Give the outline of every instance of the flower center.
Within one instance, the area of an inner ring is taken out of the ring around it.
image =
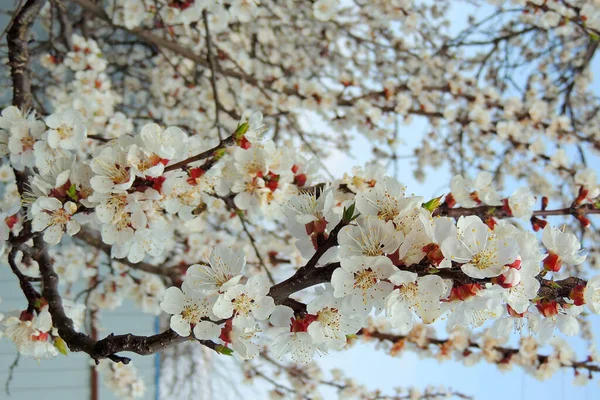
[[[354,274],[354,289],[360,289],[364,291],[369,289],[375,285],[378,281],[375,271],[374,271],[369,268]]]
[[[36,141],[36,139],[30,135],[27,135],[21,139],[21,143],[23,148],[23,151],[31,150],[33,147]]]
[[[200,314],[198,306],[194,304],[185,304],[182,313],[182,318],[190,323],[198,323],[200,320]]]
[[[66,210],[62,209],[58,209],[52,213],[53,218],[52,219],[54,225],[65,225],[70,220],[71,216]]]
[[[237,314],[246,315],[250,313],[252,309],[252,305],[254,302],[254,300],[245,294],[241,294],[241,295],[232,300],[233,305],[233,309],[235,310]]]
[[[67,139],[71,137],[73,133],[73,128],[70,126],[65,125],[61,125],[57,130],[59,136],[61,140]]]
[[[496,255],[494,251],[487,249],[488,250],[483,250],[473,256],[471,262],[476,268],[480,270],[484,270],[489,268],[496,263]]]
[[[339,330],[341,318],[338,309],[334,308],[327,307],[317,313],[317,320],[326,326],[334,330]]]
[[[410,303],[414,302],[412,301],[417,298],[417,291],[418,285],[415,283],[409,283],[407,284],[401,285],[399,288],[399,296],[401,300]]]

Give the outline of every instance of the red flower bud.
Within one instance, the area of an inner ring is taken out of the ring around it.
[[[291,318],[291,321],[290,332],[306,332],[309,325],[317,319],[317,315],[307,314],[302,318]]]
[[[544,229],[547,224],[547,221],[540,219],[534,216],[531,219],[532,226],[534,230],[534,231],[538,232],[540,230]]]
[[[584,291],[585,293],[585,285],[576,285],[571,291],[569,295],[570,299],[574,300],[574,305],[579,306],[585,304]]]
[[[445,198],[445,204],[450,208],[454,207],[456,205],[456,201],[452,193],[448,193]]]
[[[552,300],[542,299],[537,302],[536,307],[541,314],[545,317],[549,317],[554,316],[558,314],[558,304],[556,301]]]
[[[591,221],[586,217],[583,215],[578,215],[576,218],[585,229],[591,225]]]
[[[517,313],[511,306],[507,304],[507,310],[510,316],[516,318],[523,318],[525,314],[526,313]]]
[[[422,248],[422,249],[426,254],[427,258],[431,263],[435,265],[439,265],[444,259],[443,253],[442,252],[438,244],[432,243],[430,243]]]
[[[518,255],[514,262],[510,264],[507,264],[508,267],[511,268],[519,270],[521,269],[522,259],[520,255]]]
[[[557,253],[550,252],[543,261],[544,269],[551,272],[556,272],[560,271],[562,264],[562,260],[559,255],[555,254]]]

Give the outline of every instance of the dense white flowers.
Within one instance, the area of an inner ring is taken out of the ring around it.
[[[65,231],[71,236],[75,235],[80,229],[80,225],[73,215],[77,210],[77,205],[70,201],[63,204],[57,199],[52,197],[40,197],[32,206],[33,221],[32,222],[32,230],[35,232],[44,231],[44,240],[50,244],[58,244],[61,240],[62,236]]]
[[[234,316],[234,319],[241,318],[245,318],[262,320],[267,319],[272,312],[275,306],[272,297],[267,296],[270,286],[264,277],[259,276],[255,276],[247,280],[249,281],[245,284],[237,284],[231,287],[225,292],[219,295],[213,309],[214,314],[219,318],[229,318]]]
[[[528,187],[521,187],[516,190],[513,195],[509,197],[508,202],[511,212],[514,217],[521,218],[525,220],[529,220],[533,213],[533,209],[535,202],[535,198]]]
[[[214,248],[210,255],[210,265],[204,265],[194,264],[189,267],[186,274],[186,281],[191,288],[210,294],[226,292],[229,288],[239,283],[242,277],[241,272],[245,265],[245,254],[222,245]]]
[[[600,312],[599,278],[586,279],[583,246],[590,248],[589,264],[597,267],[597,233],[591,228],[579,237],[578,225],[594,228],[600,190],[594,168],[600,120],[593,91],[588,46],[600,24],[599,6],[537,1],[523,3],[525,11],[486,21],[460,39],[431,35],[431,29],[446,26],[446,1],[416,6],[405,0],[371,2],[363,7],[337,0],[294,2],[184,0],[149,2],[134,0],[102,4],[111,21],[92,20],[74,26],[74,36],[65,29],[49,52],[43,44],[29,54],[36,67],[26,108],[8,107],[0,115],[1,250],[25,288],[31,284],[38,293],[28,293],[27,312],[3,319],[3,333],[24,354],[44,359],[63,350],[42,297],[49,289],[37,283],[47,271],[30,239],[44,237],[59,283],[64,309],[79,315],[82,308],[67,302],[85,282],[84,295],[92,310],[113,309],[130,299],[146,313],[170,313],[169,335],[195,338],[219,353],[234,353],[242,359],[271,355],[305,363],[330,350],[338,350],[376,326],[406,336],[389,346],[395,353],[405,346],[429,355],[433,327],[415,324],[445,321],[450,335],[436,358],[454,357],[468,365],[483,357],[507,369],[518,362],[540,378],[576,359],[551,337],[556,330],[589,338],[589,329],[579,327],[582,309]],[[528,62],[509,90],[504,87],[515,63],[502,64],[494,48],[487,58],[478,51],[462,51],[475,34],[511,36],[501,48]],[[399,181],[422,180],[429,168],[445,169],[455,175],[448,184],[427,186],[423,197],[411,194]],[[134,375],[117,367],[107,372],[120,397],[143,396],[143,386]],[[374,161],[351,169],[346,161],[357,136],[373,150]],[[339,393],[343,397],[376,398],[348,379]],[[48,7],[40,14],[46,28],[56,26],[49,18],[69,17],[71,11]],[[522,333],[519,352],[501,350],[514,330]],[[537,356],[537,339],[551,343],[556,350],[544,359]],[[127,41],[98,26],[99,22],[126,28]],[[422,138],[412,137],[414,117],[429,123]],[[303,377],[291,387],[307,386],[297,397],[318,398]],[[533,46],[520,36],[541,30]],[[198,71],[199,57],[207,58],[211,71]],[[314,378],[313,365],[300,371]],[[433,25],[420,22],[425,16],[437,22]],[[246,369],[248,380],[257,376],[254,370]],[[392,165],[398,178],[385,175]],[[383,319],[370,321],[384,310]],[[401,160],[410,156],[409,169]]]
[[[414,321],[413,312],[417,314],[425,324],[433,323],[442,313],[440,300],[447,292],[444,282],[439,276],[431,275],[420,278],[417,277],[417,274],[405,271],[397,271],[389,279],[396,287],[387,299],[386,312],[393,327],[397,329],[401,334],[406,334],[414,327]]]
[[[194,336],[199,339],[212,339],[216,337],[220,334],[220,330],[218,326],[207,320],[203,319],[214,318],[212,311],[213,301],[207,297],[203,297],[195,291],[189,289],[185,283],[181,289],[175,287],[171,287],[166,290],[160,306],[164,311],[172,315],[170,322],[170,327],[181,336],[189,336],[193,328]]]
[[[391,261],[385,257],[351,257],[342,259],[341,266],[334,271],[331,279],[331,283],[334,289],[334,296],[337,298],[347,298],[352,311],[362,316],[369,314],[374,307],[376,312],[380,312],[385,306],[385,299],[389,293],[393,290],[393,284],[387,281],[394,272],[394,267]]]
[[[76,111],[71,109],[63,112],[50,115],[45,119],[46,125],[50,128],[48,131],[48,144],[52,149],[61,148],[67,150],[74,150],[78,148],[86,137],[86,127],[82,115]]]
[[[500,275],[508,264],[513,263],[517,257],[519,249],[517,243],[509,237],[499,237],[477,217],[460,218],[455,229],[455,234],[444,240],[441,246],[445,258],[462,264],[461,269],[468,275],[474,278],[486,278]]]

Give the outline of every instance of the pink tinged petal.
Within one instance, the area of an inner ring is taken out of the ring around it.
[[[219,337],[221,332],[221,328],[217,325],[211,322],[207,321],[199,321],[195,326],[193,330],[194,334],[197,339],[204,340],[210,340]]]
[[[291,320],[294,316],[294,312],[291,308],[286,306],[277,305],[269,318],[269,322],[274,326],[278,328],[285,328],[289,329],[291,324]]]
[[[44,233],[43,237],[46,242],[52,245],[56,245],[57,244],[61,241],[63,234],[63,230],[62,226],[58,225],[52,225],[45,230]]]
[[[576,318],[570,315],[557,315],[557,321],[556,325],[559,330],[564,334],[568,336],[575,336],[579,334],[580,330],[580,325]]]
[[[513,318],[501,318],[495,321],[490,328],[490,332],[493,337],[501,339],[509,339],[514,328]]]
[[[171,317],[170,322],[170,328],[174,331],[179,335],[185,337],[189,336],[191,331],[191,327],[189,322],[183,319],[182,314],[176,314]]]
[[[50,130],[48,133],[48,144],[52,149],[56,149],[59,148],[60,144],[60,138],[57,130]]]
[[[264,320],[268,318],[270,314],[274,311],[275,307],[274,301],[272,297],[267,296],[255,301],[254,306],[252,313],[254,317],[258,320]]]
[[[173,287],[169,287],[165,292],[162,302],[160,304],[161,309],[170,314],[180,314],[183,310],[184,301],[185,297],[183,293],[179,288]]]
[[[332,273],[331,283],[334,289],[334,297],[339,298],[346,296],[350,294],[354,291],[354,275],[342,268],[338,268]]]
[[[307,329],[307,332],[311,337],[315,343],[321,343],[325,342],[327,338],[325,337],[323,325],[318,321],[315,321],[310,324]]]
[[[68,235],[72,236],[78,233],[79,232],[81,227],[79,222],[75,220],[70,220],[69,222],[68,220],[66,227],[66,231]]]
[[[43,230],[51,223],[52,219],[52,217],[48,214],[43,212],[39,212],[41,213],[36,214],[33,219],[32,222],[32,229],[34,232],[38,232]]]
[[[213,307],[213,312],[216,317],[224,319],[229,318],[233,315],[233,306],[230,300],[227,300],[224,295],[220,295]]]
[[[247,290],[249,295],[254,298],[258,297],[262,297],[267,295],[270,287],[267,278],[259,275],[260,276],[254,276],[250,278],[246,284]]]
[[[131,214],[131,223],[133,228],[137,230],[144,229],[147,227],[147,218],[145,213],[141,210],[137,210]]]
[[[390,312],[388,317],[394,329],[397,329],[399,334],[404,335],[408,333],[412,328],[414,324],[414,318],[410,310],[406,304],[398,302],[391,307]]]
[[[373,306],[373,299],[369,296],[367,294],[363,295],[363,293],[356,293],[351,296],[350,301],[350,306],[353,312],[357,313],[361,316],[365,316],[369,314],[372,310]]]
[[[538,336],[539,342],[542,344],[548,341],[554,334],[555,326],[555,321],[551,318],[543,318],[539,325]]]
[[[407,271],[395,271],[394,274],[389,277],[389,279],[394,285],[398,286],[416,282],[418,274]]]

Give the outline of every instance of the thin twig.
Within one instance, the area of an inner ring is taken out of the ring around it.
[[[207,47],[207,56],[211,71],[211,83],[215,105],[215,123],[218,132],[218,136],[221,141],[223,140],[221,129],[219,113],[220,113],[221,105],[219,100],[218,91],[216,84],[216,71],[217,69],[215,60],[212,54],[211,43],[211,38],[207,13],[205,8],[202,13],[205,28]]]

